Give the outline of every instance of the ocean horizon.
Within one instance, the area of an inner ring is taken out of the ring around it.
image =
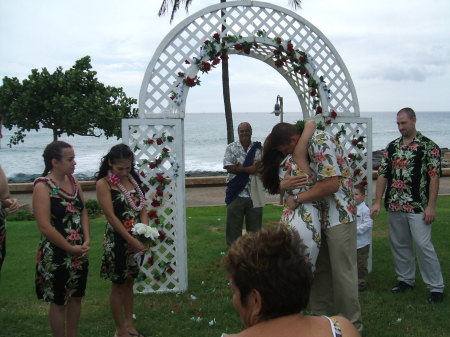
[[[223,157],[227,143],[225,117],[223,113],[187,113],[184,120],[185,150],[185,169],[187,174],[214,172],[225,172],[222,165]],[[25,142],[11,147],[7,145],[10,137],[14,130],[8,130],[3,127],[3,139],[1,140],[0,163],[10,182],[16,182],[31,181],[42,174],[44,168],[42,153],[46,145],[52,141],[52,134],[50,129],[42,129],[38,131],[30,131],[25,138]],[[91,179],[98,169],[101,157],[105,155],[110,147],[122,141],[116,138],[77,136],[72,137],[64,136],[59,139],[71,144],[75,150],[77,164],[75,174],[80,179]],[[444,149],[450,147],[450,140],[448,136],[448,128],[450,124],[450,112],[417,112],[417,119],[416,128]],[[362,112],[361,117],[372,118],[372,151],[382,150],[392,140],[399,137],[395,116],[395,112]],[[233,122],[235,130],[235,140],[237,140],[237,134],[236,130],[239,123],[248,122],[252,125],[253,133],[252,140],[263,142],[275,124],[281,119],[272,113],[247,112],[249,113],[233,113]],[[293,123],[303,117],[298,113],[285,112],[283,116],[284,121]]]

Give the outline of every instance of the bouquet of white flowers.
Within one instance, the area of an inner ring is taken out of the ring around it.
[[[159,233],[157,229],[147,224],[141,223],[137,223],[132,226],[131,233],[136,237],[144,244],[149,247],[153,244],[154,246],[154,241],[159,237]],[[140,251],[135,254],[134,257],[138,265],[141,266],[143,261],[143,256],[145,255],[145,251]]]
[[[131,230],[131,233],[135,236],[141,241],[146,244],[152,242],[158,238],[159,237],[159,233],[157,229],[147,224],[141,223],[136,223]]]

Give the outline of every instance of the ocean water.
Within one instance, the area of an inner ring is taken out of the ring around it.
[[[196,172],[223,171],[222,163],[224,151],[227,144],[225,115],[221,113],[187,113],[185,120],[185,168],[187,172]],[[43,129],[38,132],[31,131],[26,137],[25,142],[10,148],[7,145],[9,137],[13,132],[3,128],[4,137],[1,142],[0,157],[0,163],[10,181],[17,181],[30,180],[42,173],[44,166],[42,158],[42,153],[45,146],[52,141],[51,130]],[[64,137],[60,139],[70,143],[75,149],[77,165],[75,173],[76,177],[87,178],[92,177],[98,168],[101,157],[106,154],[110,147],[120,142],[117,138],[90,137],[76,136],[74,137]],[[449,128],[450,124],[450,112],[418,112],[416,128],[434,141],[442,148],[450,148]],[[369,113],[361,113],[361,117],[372,117],[372,142],[374,151],[383,149],[388,142],[399,136],[394,112],[373,112]],[[269,113],[233,113],[233,120],[236,131],[238,123],[246,121],[251,123],[253,130],[253,140],[263,141],[275,124],[279,122],[279,117]],[[302,117],[297,113],[284,113],[284,122],[294,122]],[[235,140],[237,135],[235,130]]]

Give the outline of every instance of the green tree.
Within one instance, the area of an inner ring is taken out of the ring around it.
[[[228,144],[234,141],[234,130],[232,114],[231,101],[231,97],[229,83],[229,79],[228,60],[223,60],[221,64],[222,64],[222,75],[223,95],[225,115],[227,130],[227,142]],[[175,14],[179,10],[180,5],[184,3],[185,10],[188,12],[188,9],[192,2],[192,0],[163,0],[163,1],[158,14],[160,16],[169,11],[169,2],[172,6],[171,11],[171,15],[170,22],[172,22]],[[295,9],[299,8],[302,0],[289,0],[288,3]],[[226,0],[220,0],[220,4],[226,2]],[[222,24],[222,32],[226,29]],[[221,16],[225,15],[222,11]]]
[[[106,86],[97,80],[96,73],[92,68],[90,57],[86,56],[75,62],[73,67],[65,71],[60,66],[51,74],[45,67],[40,71],[33,69],[30,75],[21,82],[15,77],[11,78],[3,77],[3,84],[0,88],[0,117],[3,121],[4,126],[10,130],[15,126],[19,129],[12,135],[9,141],[9,146],[23,142],[27,132],[45,127],[53,130],[53,140],[57,140],[63,133],[69,136],[77,135],[98,137],[103,135],[108,138],[112,136],[121,137],[121,118],[137,118],[137,109],[132,107],[137,103],[136,99],[127,97],[122,88]]]

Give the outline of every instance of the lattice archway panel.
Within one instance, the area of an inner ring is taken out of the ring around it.
[[[178,73],[186,73],[193,77],[199,70],[192,67],[195,59],[200,57],[200,47],[217,32],[223,37],[233,35],[258,42],[258,48],[252,48],[252,52],[247,56],[257,58],[275,68],[291,85],[298,97],[305,118],[312,118],[316,113],[306,92],[305,79],[296,73],[287,65],[282,68],[274,67],[273,44],[268,43],[269,39],[278,37],[284,40],[291,40],[293,45],[307,54],[311,60],[310,64],[317,78],[323,77],[330,95],[322,95],[322,102],[325,98],[324,114],[334,109],[340,116],[359,117],[359,107],[356,92],[348,70],[334,47],[318,29],[306,20],[295,13],[282,7],[267,3],[252,1],[232,1],[210,6],[190,16],[175,27],[160,44],[146,71],[140,92],[139,111],[141,118],[175,117],[184,117],[185,109],[185,100],[177,106],[170,97],[172,92],[177,91]],[[265,31],[267,39],[256,39],[259,31]],[[188,87],[183,94],[187,97]],[[231,49],[229,53],[237,53]],[[222,24],[225,28],[222,32]]]
[[[187,259],[184,196],[185,192],[184,177],[184,151],[182,139],[183,128],[182,119],[130,119],[122,121],[122,129],[123,137],[135,154],[138,171],[144,186],[147,208],[151,225],[158,229],[160,237],[144,256],[140,274],[134,286],[134,291],[138,293],[159,292],[178,292],[187,290]]]
[[[186,99],[190,88],[180,81],[180,72],[194,78],[199,72],[198,61],[206,57],[201,49],[205,42],[218,32],[222,41],[228,36],[237,36],[240,42],[256,43],[248,54],[231,47],[228,52],[258,59],[277,70],[291,86],[297,95],[304,119],[316,118],[324,123],[326,130],[333,135],[340,134],[339,138],[348,153],[352,154],[351,164],[353,169],[360,172],[354,179],[356,184],[367,176],[369,197],[372,195],[372,179],[366,175],[372,168],[371,120],[361,118],[356,92],[348,70],[334,47],[318,29],[306,20],[290,10],[268,3],[253,1],[232,1],[207,7],[182,21],[161,42],[147,68],[141,87],[139,99],[139,119],[123,122],[123,138],[135,151],[141,173],[147,181],[148,190],[145,195],[150,200],[158,193],[157,188],[150,180],[162,175],[168,181],[161,204],[156,206],[161,229],[167,241],[157,244],[145,258],[141,279],[135,285],[135,292],[183,291],[187,289],[187,267],[184,190],[184,145],[183,123]],[[278,47],[275,38],[292,42],[294,48],[306,53],[308,73],[318,82],[323,80],[318,88],[322,114],[317,115],[316,104],[309,94],[308,78],[297,72],[292,64],[286,63],[280,67],[275,64],[274,49]],[[174,144],[169,144],[169,154],[162,158],[163,146],[145,143],[150,137],[163,138],[169,135],[175,138]],[[178,99],[173,99],[172,92],[178,92]],[[161,159],[156,168],[150,166]],[[358,144],[353,141],[362,137]],[[346,130],[345,134],[341,133],[342,127]],[[334,110],[339,117],[333,116]]]

